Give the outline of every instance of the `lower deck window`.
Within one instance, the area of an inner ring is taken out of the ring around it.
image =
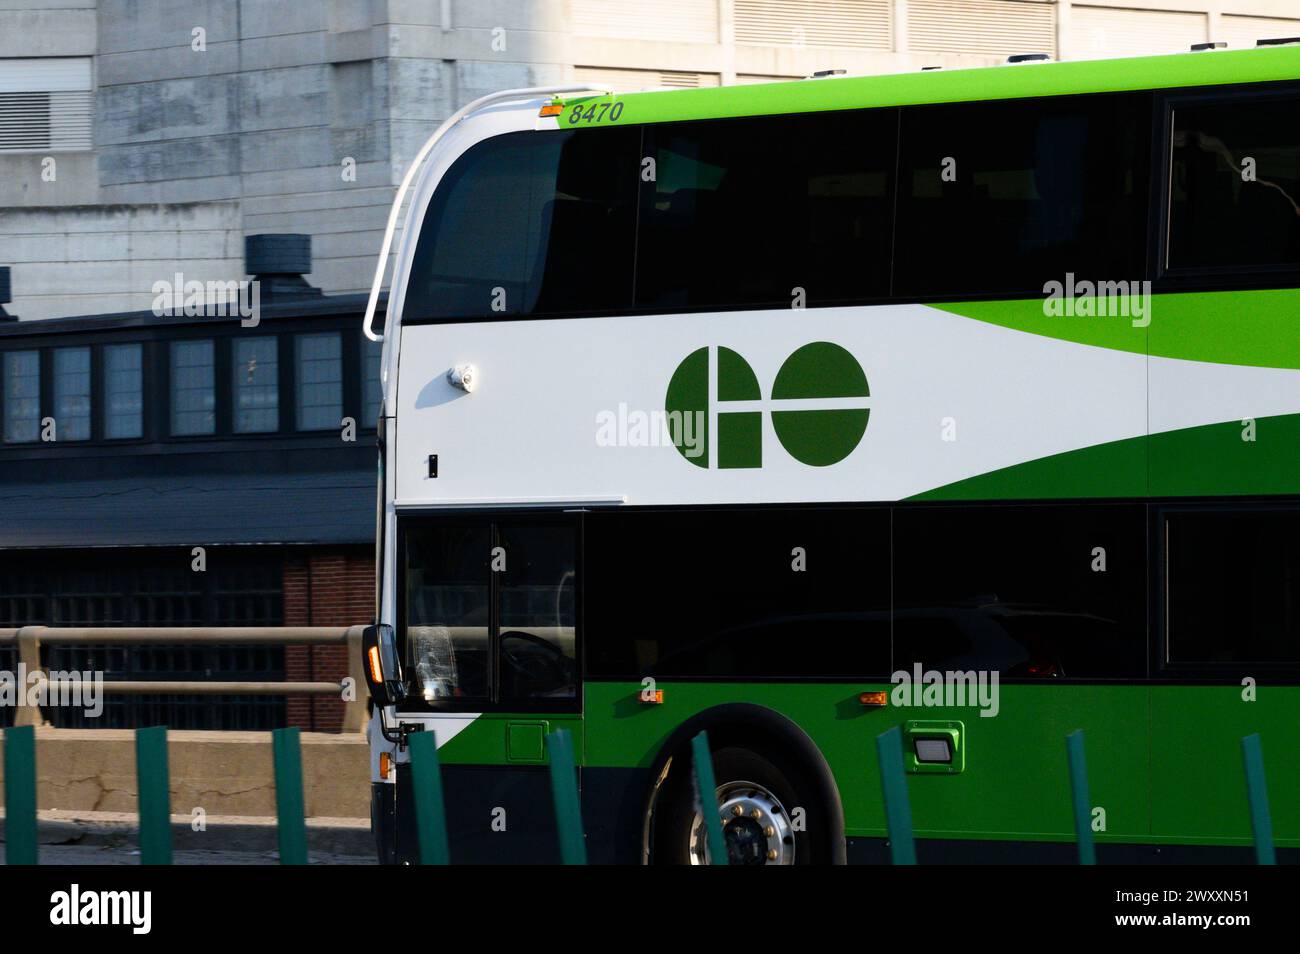
[[[495,706],[569,707],[577,697],[576,534],[572,522],[475,520],[463,523],[417,522],[403,528],[405,572],[403,629],[408,670],[416,697],[430,704],[484,708]]]
[[[1300,661],[1300,510],[1188,511],[1169,513],[1163,523],[1165,552],[1167,664],[1294,664]]]

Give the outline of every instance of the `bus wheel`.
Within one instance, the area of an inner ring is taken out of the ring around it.
[[[823,828],[806,813],[820,801],[799,790],[772,761],[748,749],[730,746],[713,753],[717,805],[730,865],[763,866],[817,863],[819,853],[809,833]],[[695,809],[692,774],[688,755],[677,771],[671,771],[660,794],[654,820],[653,859],[656,863],[681,864],[710,864],[704,817]]]

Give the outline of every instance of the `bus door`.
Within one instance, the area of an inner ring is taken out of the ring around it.
[[[558,855],[548,771],[548,734],[563,728],[570,732],[579,764],[582,756],[581,693],[578,648],[578,522],[573,514],[455,515],[410,517],[401,522],[397,539],[405,576],[399,603],[406,670],[414,703],[403,709],[437,734],[454,861],[557,861]]]

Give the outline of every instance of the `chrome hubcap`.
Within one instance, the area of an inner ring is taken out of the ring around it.
[[[718,808],[730,865],[789,865],[794,863],[795,842],[789,813],[773,793],[759,784],[747,781],[733,781],[716,788]],[[696,811],[691,828],[689,852],[691,864],[705,865],[711,862],[704,817]]]

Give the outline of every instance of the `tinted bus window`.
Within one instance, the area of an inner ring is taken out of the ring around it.
[[[476,144],[455,162],[436,189],[423,221],[405,298],[404,319],[563,314],[627,309],[631,305],[639,132],[633,128],[598,130],[510,133]]]
[[[1025,678],[1130,678],[1146,676],[1146,525],[1142,505],[1046,506],[969,506],[901,508],[894,512],[894,631],[896,668],[910,670],[919,662],[924,670],[984,670]]]
[[[1174,108],[1170,197],[1169,268],[1300,264],[1300,131],[1295,122],[1300,105],[1295,98],[1224,102],[1207,105],[1179,105]]]
[[[668,511],[589,514],[585,531],[587,667],[593,678],[673,677],[721,680],[886,677],[889,669],[889,510],[806,510]]]
[[[654,158],[654,178],[643,186],[637,253],[637,305],[651,310],[748,306],[788,307],[801,288],[808,306],[888,295],[893,201],[892,191],[897,115],[893,109],[692,122],[646,127],[646,158]]]
[[[1167,620],[1167,658],[1170,663],[1300,663],[1300,510],[1281,511],[1187,512],[1170,514],[1165,521]]]
[[[1082,280],[1132,281],[1144,279],[1150,99],[1144,96],[1099,96],[909,107],[902,110],[895,294],[908,297],[960,294],[1041,294],[1047,281],[1065,281],[1069,271]]]

